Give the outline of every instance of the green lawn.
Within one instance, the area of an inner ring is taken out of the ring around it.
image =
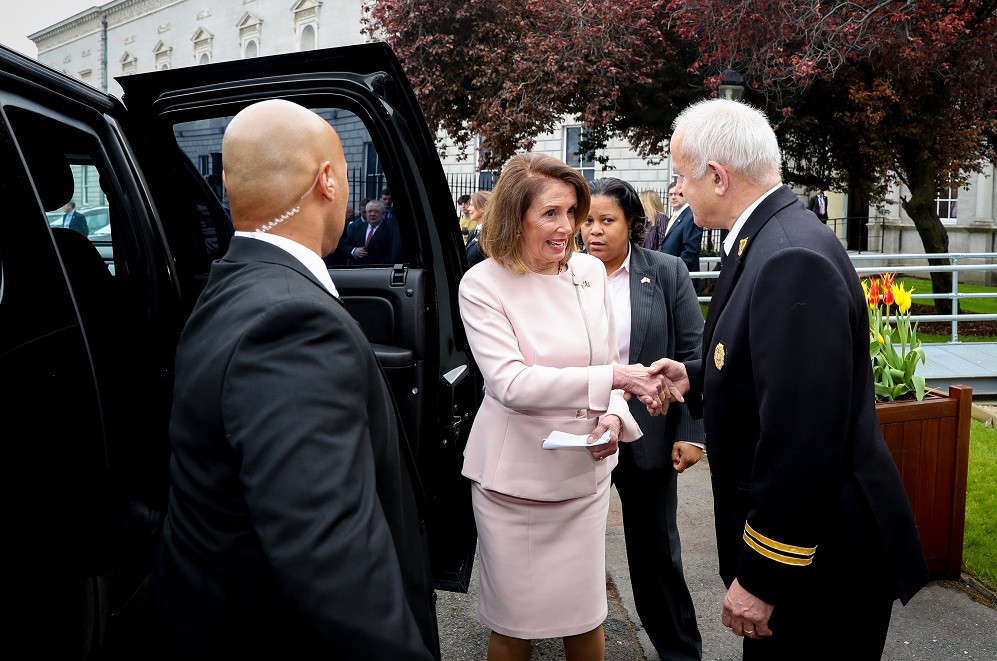
[[[963,569],[993,589],[997,591],[997,429],[989,427],[974,419],[971,428],[970,451],[967,485]]]
[[[979,299],[967,298],[960,301],[961,309],[965,312],[984,314],[997,314],[997,298],[989,298]],[[930,280],[907,277],[897,279],[897,284],[903,283],[906,290],[913,286],[915,289],[915,295],[933,293],[932,284]],[[997,292],[997,288],[959,283],[959,292],[964,294],[975,293],[992,293]],[[931,299],[915,299],[915,302],[922,304],[932,304]]]

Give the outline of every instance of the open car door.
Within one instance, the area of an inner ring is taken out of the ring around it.
[[[457,286],[466,263],[450,192],[432,138],[401,68],[390,49],[382,43],[237,61],[120,78],[126,112],[125,128],[169,243],[186,305],[191,307],[204,281],[210,260],[223,253],[231,233],[222,178],[221,143],[225,128],[233,116],[250,103],[280,97],[314,110],[338,130],[349,167],[350,207],[359,208],[363,200],[390,196],[389,216],[398,228],[394,245],[373,263],[355,264],[345,246],[325,259],[344,303],[362,327],[387,374],[408,439],[417,459],[427,500],[433,568],[437,588],[467,591],[476,541],[468,482],[460,475],[463,447],[481,397],[482,383],[467,346],[457,304]]]

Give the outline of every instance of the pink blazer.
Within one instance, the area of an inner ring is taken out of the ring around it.
[[[561,501],[596,493],[597,484],[608,476],[618,460],[615,455],[597,463],[584,449],[543,450],[541,441],[553,430],[586,435],[596,427],[598,417],[608,411],[619,416],[623,422],[622,441],[634,441],[642,435],[620,390],[612,390],[612,364],[619,361],[612,304],[603,262],[586,254],[574,254],[569,263],[569,270],[558,275],[514,274],[490,258],[469,269],[459,286],[460,311],[475,361],[483,374],[486,390],[484,400],[476,416],[465,451],[462,474],[490,490],[522,498],[545,501]]]

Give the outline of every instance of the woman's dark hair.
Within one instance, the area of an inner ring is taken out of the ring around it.
[[[623,212],[629,227],[629,241],[638,246],[642,246],[646,230],[646,219],[643,205],[637,192],[629,183],[614,177],[608,177],[589,182],[590,197],[603,196],[616,200]]]

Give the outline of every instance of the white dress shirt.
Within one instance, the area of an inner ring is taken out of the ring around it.
[[[315,252],[292,240],[263,232],[255,232],[236,231],[233,235],[264,241],[284,250],[297,260],[321,282],[332,295],[339,298],[338,292],[328,272],[328,268],[324,261]]]

